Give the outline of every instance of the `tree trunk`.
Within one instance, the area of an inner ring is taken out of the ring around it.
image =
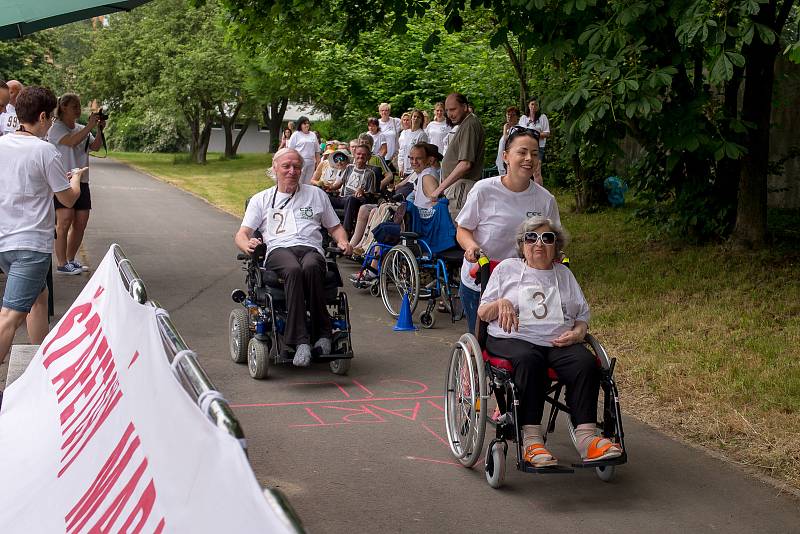
[[[184,116],[186,121],[189,126],[191,134],[190,145],[190,150],[189,157],[190,161],[196,161],[198,156],[199,144],[201,131],[200,129],[199,116],[196,108],[195,110],[193,105],[192,107],[184,107],[183,110]]]
[[[504,46],[518,79],[519,87],[519,109],[523,115],[527,114],[527,104],[529,97],[529,88],[527,80],[526,64],[527,62],[527,46],[523,43],[519,42],[519,53],[516,52],[506,37]]]
[[[269,151],[274,153],[279,146],[280,138],[282,134],[281,127],[288,104],[288,98],[284,97],[280,97],[279,99],[271,102],[266,106],[262,110],[263,119],[269,129],[270,135],[270,142]]]
[[[226,159],[235,158],[238,147],[238,141],[234,142],[233,130],[235,127],[236,121],[243,105],[240,101],[234,109],[230,117],[226,116],[224,105],[222,102],[218,102],[217,107],[224,132],[225,147],[224,148],[224,156]],[[239,135],[236,139],[240,139]]]
[[[754,123],[755,127],[748,131],[747,153],[743,158],[739,182],[736,221],[732,237],[733,242],[747,246],[763,246],[767,237],[767,185],[771,118],[775,60],[779,51],[779,40],[777,36],[773,44],[765,44],[759,37],[754,37],[752,43],[743,50],[746,62],[745,67],[745,84],[742,108],[742,119]],[[771,28],[779,35],[785,21],[784,12],[777,16],[776,0],[769,3],[762,4],[758,13],[752,17],[753,21]],[[794,0],[786,0],[781,10],[787,12]]]
[[[250,124],[250,120],[246,120],[241,130],[237,134],[233,144],[233,153],[234,157],[237,154],[239,145],[241,140],[248,129]]]

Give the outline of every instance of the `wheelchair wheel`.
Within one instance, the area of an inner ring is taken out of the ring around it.
[[[248,349],[248,369],[251,377],[255,379],[263,379],[268,377],[269,373],[269,358],[270,348],[269,344],[265,343],[254,338],[249,340]]]
[[[248,344],[250,340],[249,319],[247,309],[240,307],[231,311],[229,318],[229,346],[231,359],[238,364],[243,364],[247,362],[248,348]]]
[[[331,372],[337,375],[345,375],[348,373],[351,366],[351,359],[338,359],[330,362],[329,367],[330,365]]]
[[[402,245],[398,245],[389,250],[385,255],[381,263],[380,282],[380,292],[386,310],[394,317],[398,317],[400,313],[404,294],[408,295],[411,313],[415,311],[419,297],[420,281],[418,265],[415,257],[409,248]]]
[[[614,478],[615,474],[615,466],[605,466],[601,467],[596,467],[595,470],[596,474],[601,481],[606,482],[610,482]]]
[[[452,350],[446,381],[445,420],[449,446],[454,457],[465,467],[472,467],[481,455],[485,433],[488,399],[488,385],[485,374],[485,369],[477,339],[471,334],[463,334]]]
[[[436,318],[435,314],[430,313],[426,311],[420,315],[420,323],[422,327],[426,329],[432,329],[436,322]]]
[[[487,449],[485,460],[485,474],[487,482],[492,488],[497,489],[501,487],[504,481],[506,470],[506,463],[507,447],[504,441],[492,441]]]
[[[380,284],[378,280],[377,280],[371,284],[369,289],[370,293],[373,297],[380,297],[381,294],[380,289]]]

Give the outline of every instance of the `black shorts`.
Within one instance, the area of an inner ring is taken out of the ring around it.
[[[91,210],[91,194],[89,184],[81,182],[80,187],[81,192],[77,201],[72,207],[72,209],[79,210]],[[55,196],[54,199],[54,204],[56,209],[64,208],[68,207],[61,204]]]

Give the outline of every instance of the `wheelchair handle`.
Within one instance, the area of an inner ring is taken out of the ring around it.
[[[338,247],[330,246],[325,249],[326,253],[336,256],[342,256],[344,255],[344,251],[343,251]]]

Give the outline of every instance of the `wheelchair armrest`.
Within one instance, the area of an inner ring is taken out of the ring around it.
[[[585,337],[585,342],[589,344],[599,361],[603,369],[608,370],[611,368],[611,359],[603,346],[595,337],[588,333],[587,333]]]
[[[250,259],[250,255],[245,253],[240,253],[242,252],[238,253],[236,259],[240,261],[242,261]]]
[[[400,232],[400,237],[402,238],[413,239],[417,239],[419,238],[419,234],[415,232],[411,232],[403,231],[405,232]]]
[[[262,279],[265,285],[275,287],[282,285],[276,272],[263,269],[261,271],[262,275]]]

